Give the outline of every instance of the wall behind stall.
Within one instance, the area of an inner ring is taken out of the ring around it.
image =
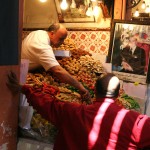
[[[102,55],[107,55],[109,46],[110,35],[110,31],[108,30],[102,30],[100,31],[69,31],[68,38],[72,39],[75,44],[77,48],[83,49],[88,51],[92,51],[92,52],[101,54]]]
[[[76,46],[76,48],[78,48],[86,50],[91,52],[96,53],[100,55],[107,55],[108,53],[109,44],[110,38],[110,30],[106,30],[102,29],[104,30],[94,31],[87,31],[83,30],[77,31],[76,30],[68,31],[68,38],[72,39],[72,40]],[[23,39],[32,31],[23,31],[22,39]]]
[[[20,68],[19,65],[20,61],[19,63],[20,56],[19,58],[20,42],[21,32],[20,32],[22,28],[21,26],[22,22],[21,18],[22,12],[21,13],[22,8],[21,6],[22,0],[4,0],[6,1],[1,1],[0,10],[0,19],[1,17],[0,30],[1,35],[0,38],[0,150],[16,150],[17,148],[17,142],[18,112],[18,102],[19,98],[18,95],[14,96],[12,96],[6,85],[7,78],[7,74],[11,71],[15,72],[18,77],[19,77],[19,72]]]

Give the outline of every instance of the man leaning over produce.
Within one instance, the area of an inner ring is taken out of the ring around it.
[[[43,30],[32,31],[23,41],[22,44],[21,58],[24,59],[28,59],[29,61],[29,71],[31,71],[36,69],[40,67],[44,67],[45,71],[50,72],[57,78],[62,82],[69,84],[73,86],[78,89],[81,95],[82,99],[90,99],[90,95],[88,90],[84,88],[84,86],[73,77],[63,68],[60,65],[56,59],[54,55],[53,50],[51,46],[59,47],[64,41],[67,36],[67,32],[66,28],[62,25],[58,23],[55,23],[50,26],[47,31]],[[26,124],[22,125],[20,131],[23,135],[35,138],[39,136],[31,130],[28,122],[32,119],[32,115],[29,111],[26,121],[27,119],[28,121]],[[25,122],[22,118],[24,118],[23,116],[21,119],[20,117],[20,122],[22,119],[24,123]],[[31,112],[33,112],[32,109]]]
[[[58,91],[54,87],[49,85],[45,85],[39,89],[35,89],[34,87],[27,85],[20,85],[14,73],[10,73],[8,76],[8,80],[7,85],[13,95],[20,91],[25,94],[27,98],[29,103],[42,115],[42,117],[46,119],[57,127],[59,131],[54,144],[54,150],[128,150],[136,150],[139,148],[150,148],[150,118],[135,111],[125,109],[119,106],[114,102],[117,97],[119,92],[120,84],[119,80],[114,74],[110,73],[106,74],[102,74],[97,80],[95,86],[96,101],[89,105],[74,103],[67,102],[56,100],[55,96]]]

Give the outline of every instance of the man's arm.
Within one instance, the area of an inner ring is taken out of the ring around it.
[[[33,108],[37,110],[37,112],[41,114],[43,118],[44,118],[52,123],[58,127],[60,125],[63,118],[65,112],[68,113],[67,111],[71,110],[70,109],[66,109],[66,106],[65,107],[65,109],[64,110],[64,105],[65,105],[67,105],[68,108],[78,105],[79,107],[79,104],[74,103],[74,104],[69,102],[69,103],[56,100],[55,96],[59,91],[57,88],[50,85],[44,84],[42,87],[36,88],[34,86],[26,85],[20,85],[17,77],[15,73],[12,72],[8,74],[8,80],[6,84],[7,86],[10,90],[13,95],[20,93],[22,93],[26,95],[28,102]]]
[[[23,85],[19,84],[19,81],[15,73],[11,72],[7,75],[8,79],[8,80],[6,84],[7,86],[10,90],[13,96],[14,95],[21,93],[25,94],[27,98],[29,104],[35,108],[42,116],[44,118],[49,121],[50,121],[56,125],[58,120],[56,119],[57,117],[55,116],[60,116],[59,112],[58,112],[60,107],[61,110],[64,103],[59,101],[59,102],[55,100],[55,96],[59,91],[53,87],[49,85],[46,85],[42,87],[37,89],[32,86],[27,85]]]
[[[63,109],[64,102],[58,101],[56,100],[55,95],[56,95],[58,91],[53,87],[49,85],[45,85],[42,87],[38,89],[35,88],[31,86],[27,85],[23,85],[21,91],[22,93],[26,95],[27,100],[30,105],[33,106],[34,109],[37,110],[38,113],[42,115],[41,116],[52,123],[58,127],[59,124],[61,119],[61,113]]]
[[[60,66],[58,65],[59,66],[55,66],[49,69],[50,72],[52,72],[52,74],[56,76],[60,81],[71,85],[78,89],[80,91],[81,97],[84,99],[82,100],[86,99],[90,99],[90,95],[88,90],[84,88],[84,86],[74,78],[64,69]]]

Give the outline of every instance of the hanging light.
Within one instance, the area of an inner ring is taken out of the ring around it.
[[[94,16],[98,16],[100,11],[98,6],[95,6],[93,10],[93,14]]]
[[[47,1],[48,0],[38,0],[43,3]]]
[[[62,0],[61,4],[60,5],[60,6],[62,10],[66,10],[68,7],[67,1],[66,0]]]
[[[137,8],[134,14],[135,17],[138,17],[139,16],[139,12],[138,8]]]
[[[72,2],[70,6],[70,8],[76,8],[76,5],[75,0],[72,0]]]
[[[145,1],[143,1],[141,7],[143,9],[147,8],[146,7]]]
[[[86,12],[87,17],[88,16],[92,16],[93,14],[93,12],[92,7],[89,6]]]

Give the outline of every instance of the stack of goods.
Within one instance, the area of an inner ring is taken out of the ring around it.
[[[76,47],[73,41],[74,40],[69,39],[71,38],[67,38],[63,41],[65,42],[58,47],[59,48],[53,47],[54,50],[70,50],[70,51],[74,49],[76,49]]]
[[[116,100],[116,103],[121,106],[127,109],[130,109],[131,111],[131,109],[136,111],[141,112],[140,107],[137,101],[132,97],[126,94],[123,89],[121,89],[118,97]]]
[[[93,102],[95,98],[94,91],[94,86],[96,81],[100,74],[105,72],[105,70],[103,67],[102,63],[99,61],[94,59],[90,53],[84,50],[78,49],[76,49],[75,44],[74,46],[73,42],[68,39],[66,39],[63,45],[61,45],[59,49],[70,50],[71,52],[71,56],[69,57],[65,57],[58,60],[58,61],[62,67],[66,69],[71,75],[84,85],[84,87],[88,89],[91,95],[92,99]],[[55,96],[58,100],[65,101],[80,103],[81,103],[81,99],[80,94],[79,94],[77,89],[67,84],[59,82],[54,76],[52,77],[50,73],[43,71],[38,71],[40,72],[32,73],[28,73],[27,79],[26,83],[32,85],[36,88],[37,88],[43,85],[43,84],[47,84],[51,85],[59,90],[58,94]],[[36,113],[36,110],[35,112],[32,119],[32,125],[33,129],[38,130],[41,134],[42,136],[47,138],[52,141],[52,140],[57,132],[56,128],[49,122],[41,117],[40,115]],[[120,106],[121,103],[123,107],[127,107],[130,109],[127,105],[123,105],[121,100],[119,98],[117,102]],[[89,103],[88,101],[84,102],[84,103],[88,105]]]

